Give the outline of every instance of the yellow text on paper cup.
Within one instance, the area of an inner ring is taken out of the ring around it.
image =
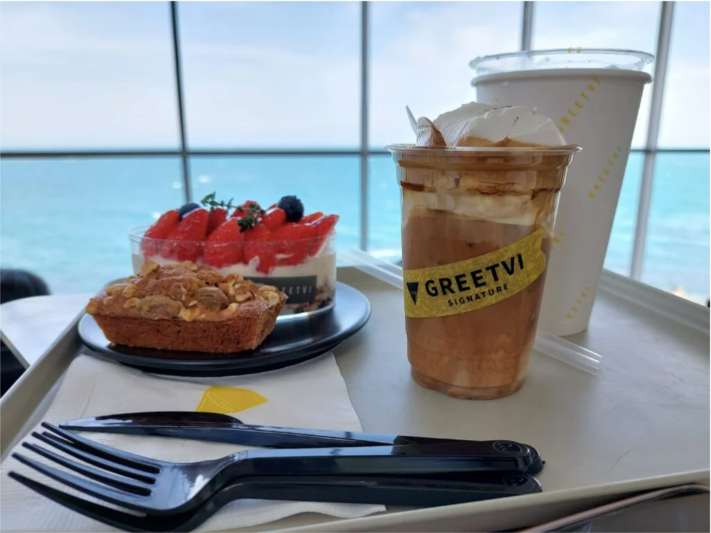
[[[579,112],[574,109],[581,110],[585,107],[585,102],[589,100],[591,93],[597,92],[596,86],[601,83],[599,78],[593,77],[591,82],[588,82],[584,89],[578,93],[579,99],[575,99],[572,104],[567,110],[567,114],[563,115],[557,125],[560,132],[564,132],[566,127],[570,125],[572,121],[570,117],[577,117]]]
[[[412,318],[438,317],[464,313],[497,303],[518,293],[537,279],[546,269],[546,257],[542,249],[543,230],[539,229],[528,236],[510,245],[490,253],[462,261],[439,266],[403,271],[405,310],[405,316]]]

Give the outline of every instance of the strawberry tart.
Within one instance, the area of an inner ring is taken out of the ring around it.
[[[134,273],[139,273],[144,262],[151,261],[161,265],[174,262],[190,261],[198,265],[208,265],[222,275],[240,275],[259,284],[275,286],[289,297],[281,315],[315,311],[333,306],[336,284],[335,227],[339,217],[316,212],[305,216],[303,203],[296,196],[285,196],[266,210],[253,200],[238,204],[216,200],[213,192],[204,198],[201,205],[192,203],[167,211],[148,229],[140,228],[130,233]]]

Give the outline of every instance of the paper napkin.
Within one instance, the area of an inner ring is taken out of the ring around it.
[[[70,419],[126,412],[151,411],[212,411],[234,415],[245,423],[351,431],[361,431],[361,425],[350,401],[345,383],[332,353],[296,366],[266,373],[235,377],[190,379],[157,376],[85,355],[79,355],[69,367],[56,397],[43,420],[56,424]],[[113,531],[111,527],[81,516],[33,492],[6,475],[11,470],[55,487],[62,486],[8,456],[2,465],[0,507],[3,531]],[[258,525],[301,513],[318,513],[345,518],[354,518],[386,510],[383,506],[373,505],[241,500],[227,505],[197,530],[209,531]],[[83,433],[96,441],[134,453],[168,461],[189,462],[216,458],[247,448],[233,445],[166,438],[92,433]],[[39,460],[45,461],[32,452],[19,446],[14,450]]]

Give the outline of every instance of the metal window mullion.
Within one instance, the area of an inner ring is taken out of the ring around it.
[[[44,151],[10,151],[0,152],[0,159],[37,159],[92,158],[152,157],[181,156],[181,150],[158,150],[128,149],[126,150]],[[225,156],[284,157],[341,156],[360,156],[363,152],[358,148],[340,150],[338,149],[306,150],[298,149],[294,150],[264,148],[266,149],[186,149],[188,157],[213,156]],[[663,153],[710,154],[710,149],[694,148],[658,148],[654,150],[649,150],[642,148],[632,148],[631,153],[649,153],[654,154]],[[383,149],[368,149],[365,155],[369,156],[390,155],[388,151]]]
[[[182,85],[182,77],[179,29],[177,9],[177,5],[175,1],[170,2],[174,60],[175,82],[180,139],[180,152],[183,172],[184,192],[184,198],[186,203],[191,202],[191,189],[189,165],[186,138],[185,118]]]
[[[630,276],[634,279],[641,279],[644,260],[644,256],[653,188],[654,173],[657,151],[664,91],[666,81],[674,8],[674,2],[665,2],[662,5],[656,55],[656,59],[650,109],[650,113],[640,191],[630,272]]]
[[[527,51],[531,50],[532,42],[533,18],[534,14],[534,1],[523,1],[523,11],[521,35],[521,51]]]
[[[368,234],[369,230],[368,211],[368,100],[368,6],[368,1],[361,1],[361,70],[360,75],[361,79],[360,122],[360,188],[361,202],[360,206],[361,226],[360,248],[367,251],[368,245]]]

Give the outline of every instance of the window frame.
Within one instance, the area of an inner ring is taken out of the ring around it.
[[[368,149],[369,65],[369,1],[360,1],[360,147],[343,150],[308,150],[262,149],[258,150],[222,149],[207,150],[190,148],[187,143],[182,73],[181,44],[178,3],[171,0],[168,4],[171,22],[174,71],[180,141],[179,150],[127,150],[43,151],[21,150],[0,152],[0,159],[31,159],[46,158],[135,157],[180,156],[182,163],[182,177],[184,184],[184,199],[186,203],[193,200],[190,171],[189,158],[193,156],[226,155],[245,156],[264,155],[275,156],[314,156],[345,155],[358,156],[360,160],[360,208],[361,224],[360,245],[363,250],[368,250],[369,225],[368,220],[368,197],[369,187],[368,160],[370,156],[388,154],[386,150]],[[645,247],[648,232],[656,158],[658,153],[709,153],[709,149],[667,149],[658,147],[661,113],[667,74],[675,1],[661,2],[661,13],[657,37],[656,60],[650,104],[650,117],[647,127],[645,148],[630,150],[643,153],[644,157],[634,237],[629,275],[633,279],[640,281],[643,267]],[[520,51],[530,50],[536,1],[524,1],[521,29]]]

